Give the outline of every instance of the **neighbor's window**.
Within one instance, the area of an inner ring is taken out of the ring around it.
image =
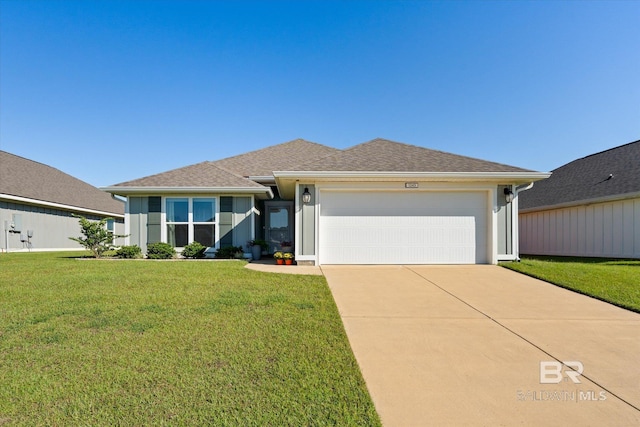
[[[215,226],[216,198],[166,198],[166,212],[167,242],[175,247],[183,247],[190,243],[196,241],[208,247],[215,246]]]

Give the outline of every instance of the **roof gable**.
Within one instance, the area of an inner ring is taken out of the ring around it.
[[[124,203],[113,199],[111,195],[89,184],[50,166],[21,157],[4,151],[0,151],[0,193],[8,195],[63,205],[89,210],[110,213],[120,215],[124,215]]]
[[[258,150],[220,160],[213,162],[217,165],[244,177],[253,176],[272,176],[273,171],[282,170],[292,170],[298,165],[312,159],[316,160],[341,151],[341,150],[301,139],[297,139],[291,141],[271,146]]]
[[[640,140],[630,143],[575,160],[554,170],[550,178],[536,183],[532,189],[524,192],[520,196],[520,209],[528,209],[544,206],[549,206],[640,192]]]
[[[425,148],[378,138],[352,147],[343,151],[338,151],[319,160],[313,160],[297,166],[293,171],[359,171],[382,172],[530,172],[529,170],[507,165]]]

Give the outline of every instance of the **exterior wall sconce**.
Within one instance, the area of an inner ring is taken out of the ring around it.
[[[507,187],[508,188],[504,188],[504,194],[506,203],[510,203],[513,201],[514,197],[514,195],[511,189]]]
[[[305,188],[302,194],[302,201],[305,205],[306,204],[310,203],[311,199],[311,195],[307,186]]]

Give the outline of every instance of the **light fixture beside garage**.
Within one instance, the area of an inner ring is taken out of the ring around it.
[[[311,199],[311,195],[307,186],[305,188],[302,194],[302,201],[305,205],[306,204],[310,203]]]
[[[514,194],[510,188],[506,187],[505,189],[504,187],[504,194],[506,203],[510,203],[512,202],[514,198]]]

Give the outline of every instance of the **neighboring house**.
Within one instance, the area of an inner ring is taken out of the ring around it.
[[[628,258],[640,258],[640,141],[636,141],[576,160],[554,170],[550,178],[536,183],[534,187],[521,195],[520,208],[520,252],[524,254]]]
[[[145,248],[148,243],[162,241],[179,248],[195,240],[214,250],[226,246],[246,246],[247,240],[263,237],[270,244],[270,252],[280,249],[283,242],[292,242],[296,260],[305,264],[434,264],[491,263],[518,258],[517,209],[519,187],[550,176],[543,173],[385,140],[377,139],[341,150],[299,139],[213,162],[205,162],[111,186],[104,190],[127,198],[125,223],[128,242]],[[507,203],[505,193],[512,193],[514,200]]]
[[[117,234],[124,234],[124,202],[114,199],[111,195],[54,168],[4,151],[0,151],[0,228],[2,232],[0,239],[0,247],[1,251],[36,250],[55,250],[82,249],[78,243],[68,238],[81,236],[78,219],[73,217],[74,213],[95,220],[107,217],[114,218],[106,225]]]

